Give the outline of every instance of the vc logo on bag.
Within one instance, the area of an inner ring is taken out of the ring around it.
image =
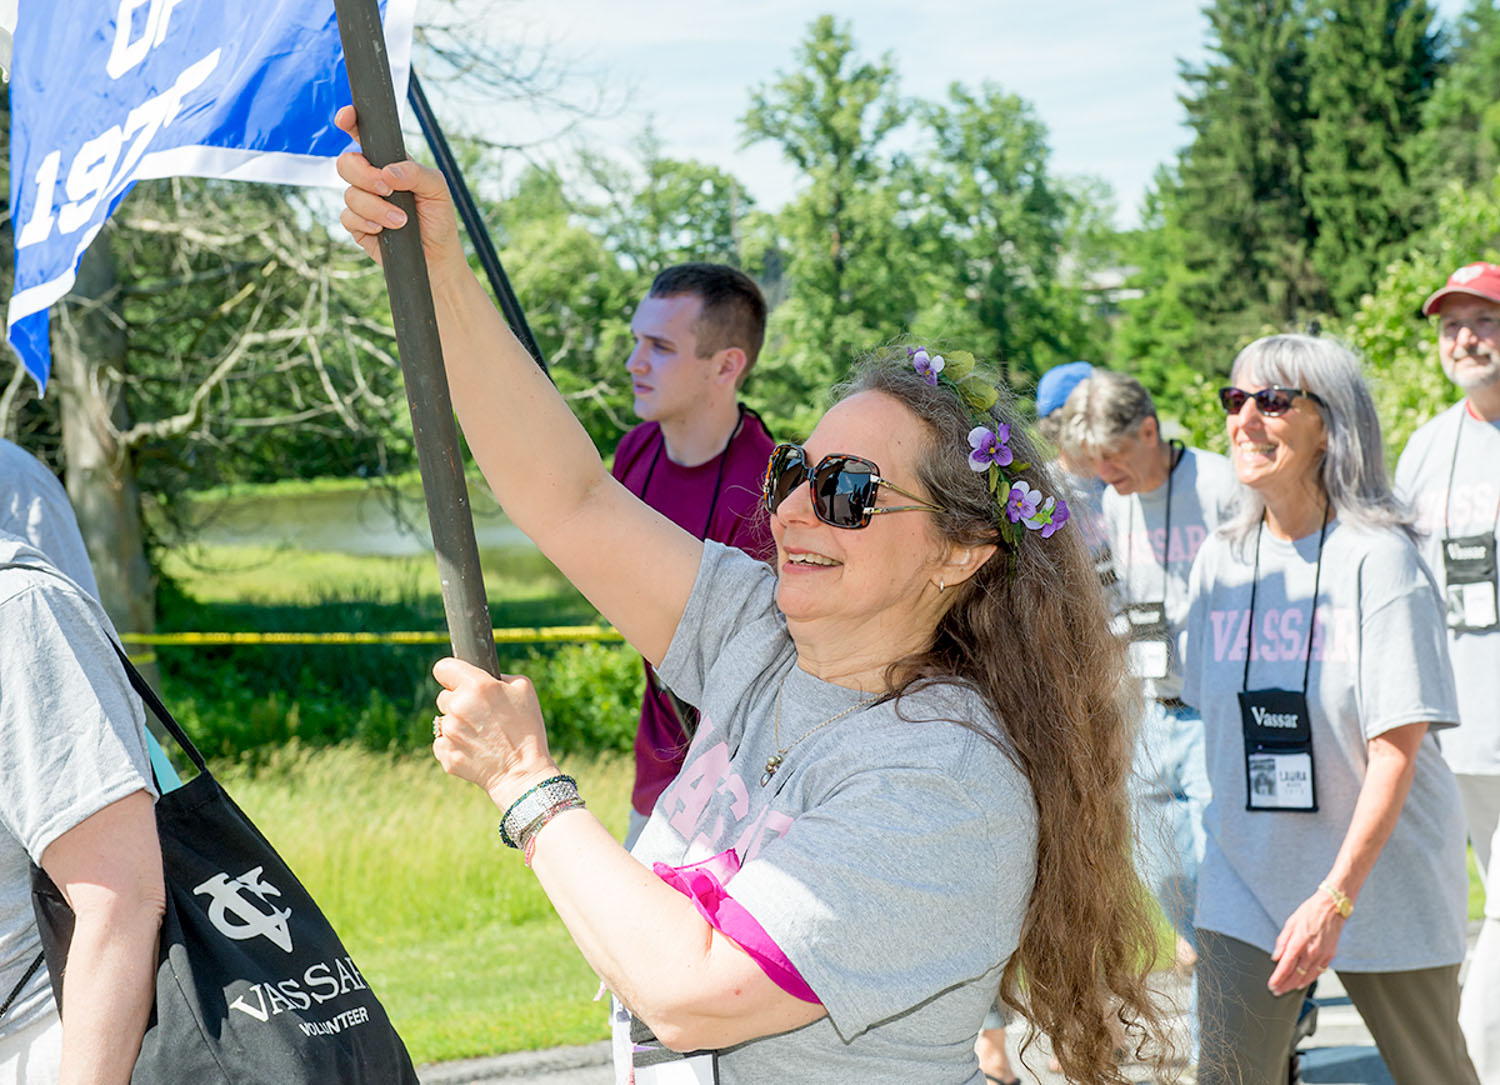
[[[192,892],[212,897],[207,912],[210,920],[221,933],[234,940],[245,940],[261,935],[288,953],[292,953],[293,946],[287,921],[291,914],[291,909],[279,909],[266,898],[282,894],[276,887],[262,880],[263,867],[257,866],[234,880],[221,872],[196,887]],[[270,910],[264,911],[245,895],[251,894]]]

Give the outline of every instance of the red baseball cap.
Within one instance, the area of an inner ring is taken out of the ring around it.
[[[1423,303],[1422,314],[1431,316],[1444,299],[1453,294],[1462,294],[1477,297],[1500,304],[1500,266],[1485,262],[1475,262],[1460,268],[1451,274],[1444,287],[1435,292]]]

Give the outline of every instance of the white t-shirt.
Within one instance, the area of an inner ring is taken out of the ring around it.
[[[1102,509],[1117,578],[1114,591],[1122,604],[1164,603],[1170,644],[1175,647],[1188,611],[1188,581],[1193,562],[1205,539],[1231,516],[1240,485],[1228,459],[1215,453],[1186,447],[1171,474],[1170,540],[1166,539],[1168,483],[1164,483],[1151,492],[1121,496],[1112,487],[1104,490]],[[1183,670],[1174,650],[1168,654],[1166,677],[1141,680],[1145,697],[1168,699],[1181,697]]]
[[[1438,751],[1431,731],[1453,726],[1457,718],[1456,696],[1447,657],[1443,610],[1430,575],[1410,540],[1398,530],[1358,530],[1335,520],[1329,524],[1318,576],[1318,533],[1290,542],[1262,532],[1248,688],[1302,690],[1306,653],[1312,653],[1307,688],[1317,812],[1247,811],[1246,758],[1238,695],[1244,686],[1255,537],[1241,554],[1219,533],[1206,542],[1194,567],[1184,655],[1184,699],[1201,710],[1213,798],[1203,817],[1208,843],[1199,872],[1195,924],[1271,951],[1284,922],[1327,876],[1348,829],[1367,769],[1367,742],[1393,728],[1424,721],[1433,725],[1419,747],[1411,789],[1395,828],[1371,871],[1339,941],[1334,967],[1358,971],[1395,971],[1457,964],[1464,958],[1467,893],[1464,826],[1456,783]],[[1316,622],[1310,620],[1315,577],[1318,581]]]
[[[799,669],[784,618],[774,606],[775,573],[739,551],[709,541],[689,603],[659,671],[674,689],[702,708],[702,719],[679,776],[662,795],[633,853],[640,861],[682,866],[735,849],[742,866],[725,888],[753,916],[817,995],[829,1016],[793,1032],[756,1039],[720,1054],[724,1085],[789,1080],[816,1083],[941,1081],[980,1084],[973,1039],[998,989],[1001,970],[1018,943],[1035,871],[1036,815],[1029,787],[1019,769],[992,742],[953,720],[971,721],[994,733],[993,717],[976,694],[952,685],[929,687],[892,703],[863,708],[820,728],[817,724],[864,699],[858,692],[826,683]],[[767,758],[776,752],[772,715],[780,687],[782,767],[762,786]]]
[[[1420,532],[1419,548],[1441,590],[1446,590],[1442,545],[1445,535],[1456,538],[1485,534],[1500,536],[1496,521],[1500,508],[1500,425],[1473,418],[1463,400],[1414,432],[1397,464],[1395,490],[1414,507]],[[1440,736],[1441,750],[1455,773],[1500,774],[1500,632],[1457,631],[1449,629],[1449,649],[1458,689],[1460,727]]]

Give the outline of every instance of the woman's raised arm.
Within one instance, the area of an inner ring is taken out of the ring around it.
[[[339,174],[349,183],[341,222],[359,245],[379,261],[378,233],[403,226],[407,216],[385,197],[400,189],[415,197],[449,385],[456,412],[474,458],[507,514],[649,661],[660,662],[683,612],[702,555],[702,543],[626,491],[605,469],[592,442],[551,383],[518,342],[466,263],[446,185],[440,173],[407,161],[376,170],[360,153],[349,152],[339,158]],[[337,124],[358,139],[352,107],[338,114]]]

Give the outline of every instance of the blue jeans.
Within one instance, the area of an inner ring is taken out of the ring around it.
[[[1207,843],[1202,816],[1212,794],[1205,763],[1203,725],[1196,711],[1187,707],[1170,708],[1152,699],[1146,705],[1136,749],[1130,789],[1136,824],[1136,865],[1142,880],[1154,895],[1174,929],[1196,950],[1196,933],[1192,922],[1198,870]]]

